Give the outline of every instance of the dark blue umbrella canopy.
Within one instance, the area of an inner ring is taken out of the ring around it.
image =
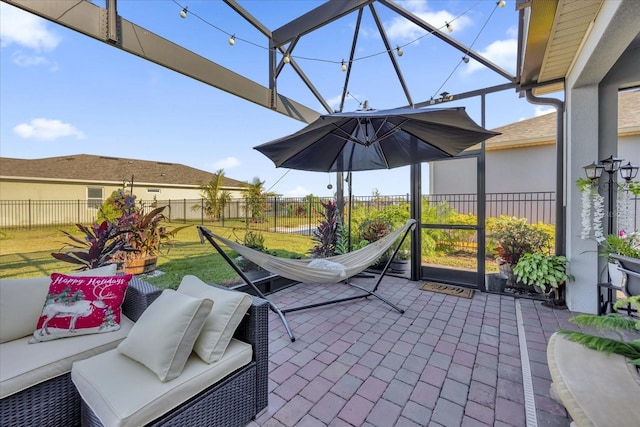
[[[324,115],[298,132],[254,147],[273,161],[276,166],[300,170],[326,172],[360,171],[393,168],[451,157],[480,142],[499,134],[477,125],[468,115],[463,107],[442,109],[419,109],[403,108],[388,110],[372,110]]]

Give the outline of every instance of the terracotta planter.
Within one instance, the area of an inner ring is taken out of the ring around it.
[[[148,273],[154,271],[156,267],[158,256],[149,256],[147,257],[139,258],[127,260],[125,264],[124,271],[127,274],[133,274],[135,275]]]

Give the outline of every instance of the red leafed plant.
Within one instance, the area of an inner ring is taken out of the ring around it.
[[[88,227],[81,224],[76,224],[77,228],[84,233],[84,238],[79,238],[66,231],[62,232],[70,238],[73,243],[69,243],[64,246],[72,250],[50,254],[55,258],[65,262],[80,265],[76,270],[87,270],[103,266],[116,261],[117,255],[122,252],[127,252],[136,251],[120,237],[126,232],[114,224],[108,221],[104,221],[100,224],[94,224]]]

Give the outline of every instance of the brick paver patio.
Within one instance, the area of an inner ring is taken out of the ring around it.
[[[269,405],[250,426],[366,426],[372,427],[414,426],[569,426],[564,408],[549,398],[550,375],[546,363],[546,341],[557,328],[567,327],[571,312],[546,308],[538,301],[478,292],[470,299],[444,295],[420,290],[420,283],[397,277],[386,277],[380,287],[380,294],[405,310],[403,315],[373,297],[286,314],[297,340],[291,343],[281,320],[272,312],[270,316],[270,386]],[[282,309],[344,296],[356,292],[343,284],[325,286],[298,285],[271,295],[270,299]],[[357,278],[358,283],[373,286],[373,279]],[[522,366],[522,354],[528,354],[528,368]]]

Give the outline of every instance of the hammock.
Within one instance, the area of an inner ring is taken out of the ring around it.
[[[348,253],[320,259],[293,259],[277,257],[245,246],[215,234],[203,226],[197,226],[202,242],[206,238],[219,253],[240,276],[260,297],[269,301],[270,308],[280,316],[292,341],[295,339],[284,316],[284,313],[371,296],[378,298],[401,313],[405,311],[375,293],[390,264],[409,232],[415,228],[416,220],[410,218],[403,227],[392,232],[388,235],[360,249]],[[272,273],[301,283],[318,284],[330,284],[342,282],[346,280],[349,285],[364,291],[365,295],[359,295],[298,307],[281,310],[270,301],[223,250],[217,241],[222,243],[255,264]],[[365,270],[391,248],[400,237],[402,237],[382,272],[373,290],[369,290],[358,285],[350,283],[347,279]]]
[[[415,220],[409,219],[403,227],[376,241],[360,249],[348,253],[320,259],[294,259],[277,257],[248,247],[207,231],[210,235],[252,262],[272,273],[298,282],[314,284],[338,283],[363,271],[371,265],[385,253],[392,246],[394,242],[414,224]]]

